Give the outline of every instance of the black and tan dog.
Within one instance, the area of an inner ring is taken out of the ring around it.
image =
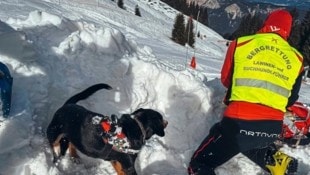
[[[64,155],[68,149],[71,157],[78,158],[76,149],[82,153],[90,157],[103,159],[111,162],[118,174],[136,174],[134,166],[135,160],[138,152],[147,140],[151,138],[155,134],[162,137],[165,135],[164,129],[168,123],[162,116],[160,113],[151,109],[144,109],[140,108],[131,114],[123,114],[115,123],[115,118],[111,123],[107,116],[106,116],[90,111],[83,107],[76,104],[79,100],[84,100],[97,91],[101,89],[112,89],[108,84],[96,84],[75,95],[66,101],[62,107],[56,111],[52,120],[47,129],[47,137],[53,152],[54,160],[54,164],[58,161],[60,157]],[[112,144],[111,140],[117,136],[115,135],[123,135],[121,139],[116,140],[123,143],[116,146]],[[113,128],[113,132],[107,131],[106,128]],[[121,128],[121,133],[119,133],[119,128]],[[123,147],[118,149],[117,147]]]

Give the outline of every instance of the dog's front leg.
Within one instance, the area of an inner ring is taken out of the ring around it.
[[[50,143],[52,148],[53,156],[53,163],[57,163],[61,156],[61,144],[60,142],[64,135],[65,134],[61,134],[59,135],[58,135],[56,139],[54,140],[56,141],[51,142],[50,140]]]
[[[112,164],[114,168],[117,173],[117,175],[137,175],[136,171],[134,166],[137,155],[131,155],[125,154],[127,155],[123,155],[119,160],[115,160],[111,161]]]
[[[135,171],[134,167],[131,167],[127,169],[124,169],[121,163],[117,161],[113,160],[115,161],[111,161],[111,163],[115,170],[117,174],[118,175],[137,175],[136,171]]]
[[[123,172],[123,168],[120,162],[114,160],[112,161],[111,162],[111,163],[115,170],[117,174],[118,175],[126,175],[124,171]]]
[[[69,143],[69,152],[70,158],[74,161],[72,162],[79,163],[80,163],[80,158],[77,153],[77,151],[74,145],[70,142]]]

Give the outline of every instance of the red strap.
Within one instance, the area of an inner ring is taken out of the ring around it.
[[[100,123],[102,124],[101,125],[104,131],[106,132],[110,131],[111,127],[110,123],[108,121],[104,121]]]
[[[119,134],[118,132],[117,137],[122,139],[126,137],[124,133],[122,132],[120,133]]]

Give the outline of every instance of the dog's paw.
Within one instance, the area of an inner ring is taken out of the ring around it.
[[[53,161],[53,163],[56,165],[54,166],[58,166],[60,162],[60,159],[59,158],[54,158]]]

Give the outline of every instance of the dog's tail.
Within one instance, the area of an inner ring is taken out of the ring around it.
[[[64,104],[64,105],[67,104],[74,104],[81,100],[83,100],[87,98],[93,94],[97,91],[101,89],[105,89],[109,90],[113,88],[107,84],[101,83],[98,84],[94,84],[96,85],[90,86],[90,87],[75,95],[68,99]]]

